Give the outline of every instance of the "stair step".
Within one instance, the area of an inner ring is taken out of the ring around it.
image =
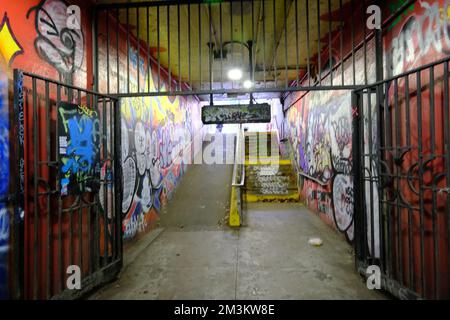
[[[295,180],[289,177],[270,177],[265,176],[260,179],[252,177],[246,178],[246,186],[250,187],[251,186],[255,187],[262,186],[271,186],[269,185],[278,186],[282,186],[288,188],[290,187],[295,188],[297,184]]]
[[[246,157],[246,163],[245,161],[246,166],[269,166],[267,167],[274,166],[284,166],[291,167],[292,170],[292,164],[290,160],[285,160],[278,158],[279,159],[274,159],[269,157],[265,158],[261,157],[257,157],[249,158],[251,157]]]
[[[282,195],[289,196],[298,194],[298,191],[294,189],[284,190],[269,190],[271,189],[263,190],[259,189],[257,190],[246,190],[246,193],[244,194],[252,195],[256,195],[263,196],[268,195],[266,196],[275,195]]]
[[[257,172],[266,173],[264,172],[270,173],[283,172],[294,173],[294,172],[290,166],[246,166],[246,171],[253,173],[259,173]]]
[[[266,195],[252,194],[246,193],[243,198],[244,198],[244,201],[249,203],[252,202],[297,202],[301,199],[297,191],[296,193],[294,193],[283,195],[275,195],[277,194]]]
[[[299,201],[300,197],[298,191],[296,175],[290,159],[281,159],[280,145],[276,139],[272,140],[277,133],[268,132],[262,134],[246,133],[245,140],[246,168],[245,177],[246,175],[245,185],[244,200],[248,202],[272,202],[277,201],[284,202]],[[261,158],[260,153],[265,153],[268,155]],[[272,147],[276,153],[272,155]],[[250,151],[250,145],[252,145],[252,149]]]
[[[255,182],[266,183],[273,182],[284,183],[288,183],[294,181],[295,183],[295,178],[294,180],[292,176],[288,175],[250,175],[247,180],[250,182]]]
[[[250,190],[246,189],[246,194],[259,195],[292,195],[297,194],[297,190],[296,189],[280,190],[273,190],[269,189],[265,190],[261,189],[255,190]]]
[[[264,169],[262,170],[254,169],[246,169],[246,175],[247,177],[256,176],[282,176],[286,176],[293,177],[295,180],[296,174],[289,169],[278,168],[280,169],[272,168],[268,169]]]
[[[274,184],[272,185],[250,185],[245,187],[245,190],[250,192],[265,194],[270,191],[278,194],[280,192],[284,192],[282,193],[297,191],[297,189],[296,185],[292,184],[293,185],[278,185]]]

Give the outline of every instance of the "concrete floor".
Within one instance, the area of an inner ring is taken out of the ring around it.
[[[161,213],[161,228],[150,234],[142,241],[125,255],[127,265],[122,272],[119,279],[93,294],[89,299],[221,299],[225,300],[242,299],[383,299],[382,294],[368,290],[359,275],[355,273],[351,248],[343,239],[303,206],[295,203],[259,203],[246,205],[244,221],[245,226],[238,230],[227,228],[232,173],[233,167],[229,165],[191,165],[176,190],[173,198]],[[321,237],[324,242],[323,247],[313,247],[308,244],[309,237]]]
[[[354,271],[353,257],[349,246],[342,238],[300,204],[279,204],[261,203],[248,205],[246,217],[246,226],[239,230],[231,230],[217,223],[211,224],[214,219],[206,218],[203,224],[198,217],[195,224],[180,226],[167,225],[161,235],[138,256],[123,272],[119,280],[109,285],[90,298],[94,299],[222,299],[226,300],[245,299],[384,299],[383,295],[378,292],[369,291],[359,276]],[[325,243],[321,248],[308,245],[308,239],[319,235]],[[204,215],[197,211],[191,211],[192,215]],[[200,204],[202,199],[197,199],[194,203]]]

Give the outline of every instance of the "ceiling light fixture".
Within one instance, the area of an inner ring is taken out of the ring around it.
[[[241,79],[243,75],[242,70],[241,70],[237,68],[233,68],[228,71],[228,78],[233,81],[237,81]]]
[[[245,80],[243,84],[243,85],[245,89],[249,89],[253,87],[253,84],[251,80]]]

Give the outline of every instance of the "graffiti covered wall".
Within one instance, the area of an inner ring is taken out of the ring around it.
[[[389,28],[389,32],[385,37],[385,75],[388,77],[394,76],[417,67],[436,61],[449,55],[450,53],[450,0],[423,0],[414,2]],[[406,1],[403,0],[391,1],[388,14],[394,11]]]
[[[352,135],[351,130],[351,100],[349,92],[333,91],[335,92],[312,92],[291,97],[291,101],[296,101],[294,105],[288,112],[288,130],[297,166],[301,171],[316,180],[304,179],[301,192],[308,205],[322,216],[326,221],[345,233],[348,239],[352,239],[352,218],[347,214],[353,210],[352,200],[353,196],[351,171],[352,167],[351,150]],[[450,0],[428,1],[423,0],[413,4],[388,27],[389,32],[384,36],[384,49],[385,77],[393,76],[450,55]],[[363,83],[364,60],[361,52],[356,52],[356,68],[357,83]],[[389,2],[385,9],[385,15],[391,14],[406,2],[402,0]],[[368,71],[370,83],[374,81],[374,62],[369,60],[373,55],[369,52]],[[353,68],[349,65],[344,67],[345,74]],[[369,140],[368,136],[364,137],[367,147]],[[376,138],[376,132],[372,132],[372,136]],[[373,147],[377,145],[373,137]],[[374,50],[372,44],[368,50]],[[368,127],[368,118],[364,124]],[[351,80],[351,75],[344,77]],[[418,124],[412,124],[413,129]],[[366,168],[371,165],[366,163]],[[339,77],[339,73],[334,76]]]
[[[201,126],[201,118],[200,109],[195,98],[165,97],[163,98],[135,98],[122,100],[122,127],[124,150],[123,162],[124,166],[124,201],[122,210],[124,219],[124,233],[126,239],[130,239],[140,232],[148,229],[156,221],[162,205],[169,198],[186,167],[181,164],[174,165],[172,158],[189,146],[193,135]],[[91,50],[90,5],[83,1],[45,0],[26,0],[18,3],[6,2],[0,10],[3,19],[0,25],[0,58],[9,64],[9,77],[12,78],[12,69],[17,68],[88,89],[92,84],[92,61],[90,57]],[[111,59],[111,65],[121,64],[118,74],[120,86],[126,85],[127,56],[131,57],[129,74],[132,90],[136,89],[138,81],[142,88],[148,85],[150,90],[154,90],[154,77],[157,72],[155,66],[148,67],[144,60],[137,52],[136,39],[131,39],[132,45],[127,53],[125,32],[118,36],[120,44],[119,62]],[[81,29],[67,29],[67,9],[70,4],[78,4],[81,9]],[[106,92],[106,62],[100,62],[100,92]],[[105,38],[100,31],[99,45],[100,59],[105,52]],[[161,69],[163,87],[167,84],[167,74]],[[137,73],[140,69],[139,80]],[[117,56],[111,52],[111,56]]]
[[[352,150],[352,118],[351,91],[315,91],[307,93],[299,93],[289,101],[296,101],[287,113],[287,129],[297,170],[307,176],[300,178],[300,192],[302,197],[313,211],[318,213],[323,220],[344,234],[349,242],[353,242],[353,211],[354,195],[352,171],[353,167]],[[356,83],[363,83],[364,77],[364,53],[360,50],[356,55]],[[344,66],[345,79],[351,79],[353,70],[352,64],[348,62]],[[367,72],[369,81],[374,81],[375,73],[374,65],[369,61]],[[374,46],[372,41],[368,46],[368,57],[373,57]],[[339,77],[341,73],[337,72],[334,76]]]
[[[195,134],[201,134],[201,107],[196,97],[135,97],[121,99],[121,135],[123,179],[123,195],[122,210],[124,238],[127,243],[154,227],[158,220],[162,208],[170,198],[187,167],[185,156],[193,157],[193,147],[192,142]],[[107,80],[106,38],[105,33],[100,30],[99,45],[100,67],[100,91],[106,92],[108,83],[112,93],[116,90],[118,84],[123,90],[127,84],[127,77],[129,77],[130,92],[138,92],[138,88],[145,88],[155,92],[158,85],[158,73],[156,63],[148,65],[147,54],[141,45],[141,51],[138,55],[136,38],[130,40],[131,45],[127,53],[126,36],[124,32],[110,39],[110,65],[117,66],[117,46],[119,50],[119,70],[116,74],[119,78]],[[165,91],[168,84],[168,78],[167,73],[163,68],[160,72],[161,91]],[[129,72],[120,72],[120,70],[129,70]],[[129,59],[129,67],[127,64],[127,55]],[[115,45],[118,38],[119,46]]]
[[[83,1],[45,0],[25,0],[17,2],[3,1],[0,10],[0,41],[0,56],[9,66],[8,75],[12,78],[12,69],[20,68],[28,72],[34,73],[84,88],[91,86],[90,78],[92,74],[92,63],[88,56],[91,49],[90,22],[90,13],[89,4]],[[78,4],[81,9],[81,25],[79,29],[67,29],[67,7],[72,4]]]
[[[189,152],[193,138],[200,128],[200,109],[198,103],[192,98],[183,98],[177,97],[172,100],[166,97],[150,98],[138,98],[123,99],[121,107],[122,115],[122,122],[121,126],[122,142],[123,184],[124,188],[122,208],[124,235],[125,240],[129,240],[152,227],[158,219],[162,207],[168,200],[186,169],[187,164],[182,161],[175,161],[183,158],[183,152]]]
[[[131,239],[141,231],[147,230],[157,220],[161,207],[169,198],[186,167],[182,164],[173,164],[173,158],[189,146],[193,136],[201,126],[201,114],[199,105],[194,98],[166,97],[162,98],[135,98],[122,100],[122,132],[124,175],[124,198],[122,212],[124,219],[124,233],[126,239]],[[16,3],[5,2],[0,10],[1,19],[0,28],[0,59],[9,65],[8,76],[12,79],[12,69],[18,68],[67,83],[86,88],[90,88],[92,84],[92,61],[89,56],[91,49],[90,5],[83,1],[47,0],[27,0]],[[126,85],[127,55],[130,57],[130,77],[131,89],[135,89],[139,80],[141,88],[148,85],[154,91],[155,66],[148,67],[136,49],[136,39],[131,39],[132,45],[128,53],[124,33],[120,33],[119,40],[120,87]],[[81,9],[81,29],[67,29],[67,7],[72,4],[78,4]],[[106,92],[105,66],[100,62],[100,91]],[[99,47],[100,59],[105,50],[104,38],[100,32]],[[167,76],[162,69],[162,85],[167,86]],[[138,80],[137,71],[138,67],[141,71]],[[118,63],[112,60],[110,65]]]
[[[294,157],[297,169],[314,179],[303,179],[300,191],[309,206],[317,212],[329,223],[333,222],[338,229],[346,234],[350,241],[353,237],[352,233],[353,211],[353,189],[351,173],[352,167],[351,146],[352,138],[350,94],[338,92],[333,100],[328,97],[321,102],[321,95],[316,93],[305,96],[302,100],[289,111],[288,116],[289,137],[294,151]]]
[[[8,195],[9,187],[9,143],[8,94],[7,78],[0,64],[0,299],[6,299],[8,296],[8,272],[9,230],[9,213],[7,209],[7,204],[6,199]]]

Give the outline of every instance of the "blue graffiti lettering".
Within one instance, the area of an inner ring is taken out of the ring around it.
[[[68,155],[69,155],[67,163],[62,168],[63,174],[71,171],[72,175],[81,172],[87,173],[93,168],[95,157],[95,147],[93,133],[93,123],[92,119],[83,116],[78,123],[76,116],[68,120],[68,126],[70,137],[70,141],[67,150]]]

